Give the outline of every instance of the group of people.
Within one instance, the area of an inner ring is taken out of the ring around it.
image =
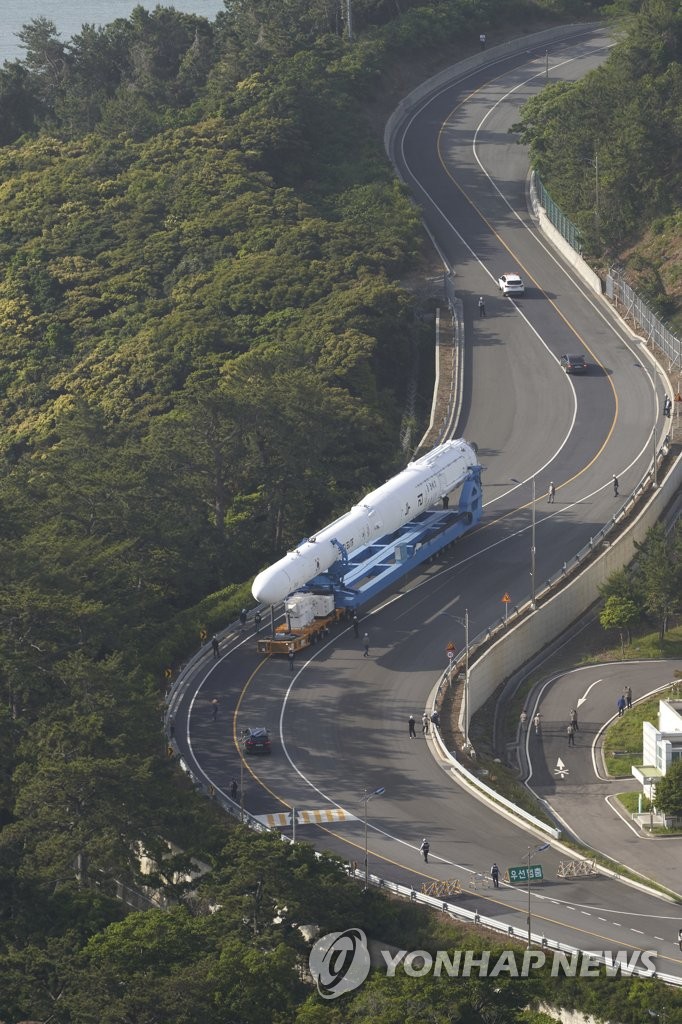
[[[422,730],[422,735],[428,735],[430,730],[430,722],[439,727],[440,723],[438,711],[434,710],[430,717],[425,710],[421,716]],[[411,738],[416,738],[416,721],[414,715],[410,714],[408,721],[408,736]]]
[[[547,503],[555,503],[556,487],[554,482],[550,480],[547,493]],[[619,484],[618,477],[614,474],[612,478],[612,481],[615,497],[619,496]]]

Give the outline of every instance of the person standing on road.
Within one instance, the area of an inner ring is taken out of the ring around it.
[[[521,711],[519,718],[520,718],[520,725],[522,729],[525,729],[527,722],[527,713],[525,709]]]
[[[217,698],[214,698],[211,703],[212,707],[212,721],[216,721],[218,714],[219,706],[219,702]]]
[[[237,801],[238,790],[238,786],[236,781],[233,777],[231,784],[231,797],[233,801]]]
[[[434,710],[431,715],[431,723],[438,727],[440,726],[440,721],[439,712],[436,710]]]
[[[295,653],[292,645],[288,651],[288,658],[289,662],[290,672],[293,673],[294,669],[294,663]]]
[[[422,732],[425,736],[429,734],[429,719],[428,715],[425,710],[422,716]]]
[[[478,302],[479,317],[485,317],[486,315],[484,298],[480,295]]]
[[[427,839],[424,837],[420,846],[420,850],[423,856],[425,863],[428,863],[428,856],[430,848],[430,845]]]
[[[577,708],[572,708],[570,712],[570,722],[573,726],[575,731],[579,731]]]
[[[541,725],[542,715],[538,712],[534,717],[533,721],[536,735],[540,735],[541,729]]]
[[[408,736],[412,738],[416,738],[415,721],[414,716],[410,714],[408,721]]]
[[[626,708],[626,700],[625,696],[621,695],[617,702],[618,713],[618,717],[622,717]]]
[[[363,637],[364,652],[363,657],[368,657],[369,655],[370,642],[368,633],[365,633]]]
[[[352,618],[352,622],[355,638],[359,637],[359,618],[356,612],[354,610]]]
[[[632,692],[631,687],[628,686],[624,691],[624,695],[626,699],[626,705],[627,709],[631,709],[632,705]]]
[[[255,635],[258,636],[260,630],[262,619],[261,614],[257,611],[255,614],[254,619]]]
[[[487,41],[485,33],[480,33],[479,38],[480,47],[481,51],[484,51],[486,47],[486,41]]]
[[[619,496],[619,483],[618,478],[614,473],[613,477],[613,481],[614,495],[615,497]]]
[[[491,876],[493,883],[494,888],[499,888],[499,868],[497,863],[493,863],[491,869]]]
[[[213,634],[211,644],[212,642],[213,655],[216,660],[219,656],[220,652],[220,645],[217,635]]]
[[[569,722],[567,728],[568,746],[575,746],[575,738],[574,734],[575,732],[575,728],[572,722]]]
[[[555,497],[556,489],[555,485],[552,480],[549,485],[548,492],[548,497],[547,499],[548,503],[555,503]]]

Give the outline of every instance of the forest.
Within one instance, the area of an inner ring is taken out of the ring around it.
[[[629,282],[678,336],[682,336],[682,42],[682,12],[675,0],[619,0],[608,9],[616,18],[617,44],[604,64],[576,83],[552,83],[524,106],[519,127],[521,140],[529,145],[532,162],[554,200],[580,229],[586,256],[603,270],[614,264],[624,268]]]
[[[405,977],[393,987],[375,976],[339,1010],[319,1000],[303,968],[306,948],[296,924],[314,922],[325,931],[352,922],[384,940],[430,949],[475,942],[425,914],[355,888],[335,860],[236,827],[199,798],[166,756],[161,721],[166,667],[175,668],[197,645],[200,628],[220,629],[249,598],[249,580],[272,558],[404,463],[408,386],[416,381],[422,404],[408,414],[423,422],[432,383],[433,302],[423,307],[402,281],[417,268],[423,241],[418,214],[391,173],[375,123],[392,86],[442,65],[476,50],[479,31],[506,21],[510,33],[596,12],[577,0],[454,0],[431,4],[362,0],[354,4],[355,40],[345,38],[341,6],[331,0],[230,0],[215,22],[159,7],[61,41],[51,22],[38,18],[23,29],[25,57],[0,69],[0,738],[0,1021],[36,1019],[66,1024],[97,1022],[280,1022],[417,1020],[543,1024],[528,1006],[535,998],[557,1003],[556,980],[430,983]],[[617,1007],[621,1024],[634,1024],[661,996],[656,982],[597,983],[582,979],[561,989],[563,1005]],[[140,845],[162,865],[152,882],[172,903],[170,909],[128,913],[115,897],[118,884],[138,887]],[[212,869],[199,883],[177,882],[193,857]],[[163,859],[169,840],[184,852]]]

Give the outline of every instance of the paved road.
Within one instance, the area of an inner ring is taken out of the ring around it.
[[[571,833],[586,845],[660,882],[682,896],[682,879],[680,875],[680,839],[646,838],[620,809],[615,797],[621,792],[642,790],[634,778],[609,780],[605,774],[602,759],[603,728],[617,715],[616,701],[626,686],[631,686],[634,704],[672,681],[676,670],[682,669],[682,662],[653,661],[589,666],[555,676],[547,681],[531,707],[531,714],[539,706],[543,715],[541,736],[536,738],[532,727],[525,736],[526,763],[530,766],[526,783],[539,797],[546,800]],[[574,747],[569,747],[565,730],[571,708],[579,704],[579,727]]]
[[[534,88],[546,62],[543,54],[504,60],[443,92],[409,124],[401,148],[406,155],[405,174],[417,161],[430,200],[425,211],[444,251],[458,268],[457,287],[465,299],[469,344],[461,434],[477,442],[484,465],[485,513],[483,524],[382,603],[362,623],[371,636],[371,657],[366,659],[351,630],[337,633],[291,673],[281,660],[259,660],[252,641],[235,641],[231,652],[197,679],[198,692],[178,709],[176,731],[193,768],[223,790],[244,772],[244,804],[256,815],[285,808],[342,807],[357,817],[337,825],[306,827],[309,841],[359,862],[364,857],[363,792],[383,785],[387,793],[369,804],[369,849],[371,869],[416,887],[423,878],[467,878],[497,861],[503,868],[521,863],[538,840],[459,789],[422,736],[408,738],[408,714],[419,717],[445,661],[446,642],[463,643],[462,617],[468,608],[471,638],[502,613],[501,596],[508,591],[519,604],[529,593],[530,478],[536,473],[539,492],[553,478],[558,486],[555,506],[538,502],[536,578],[544,581],[617,510],[609,478],[617,471],[624,491],[640,476],[650,453],[649,434],[658,413],[656,384],[624,332],[539,241],[525,210],[524,185],[528,158],[507,134],[519,102]],[[661,971],[682,974],[682,960],[671,940],[679,924],[675,908],[608,878],[562,881],[555,877],[562,854],[552,849],[542,854],[547,883],[532,896],[532,916],[548,933],[582,948],[659,949]],[[599,32],[551,53],[550,76],[580,75],[603,58],[605,39]],[[526,895],[506,888],[463,896],[464,903],[524,929]],[[241,763],[235,741],[240,727],[268,725],[275,741],[272,757]],[[563,351],[580,350],[580,341],[589,342],[594,371],[576,382],[564,376],[555,358]],[[518,303],[496,297],[492,280],[509,268],[521,268],[529,285],[528,298]],[[474,297],[488,297],[488,317],[473,322]],[[432,861],[426,871],[417,849],[424,835],[431,841]],[[219,720],[211,721],[210,700],[220,698]]]

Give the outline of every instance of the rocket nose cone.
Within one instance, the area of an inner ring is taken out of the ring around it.
[[[258,603],[273,605],[282,601],[293,588],[289,575],[284,569],[275,565],[264,570],[256,576],[252,586],[252,594]]]

